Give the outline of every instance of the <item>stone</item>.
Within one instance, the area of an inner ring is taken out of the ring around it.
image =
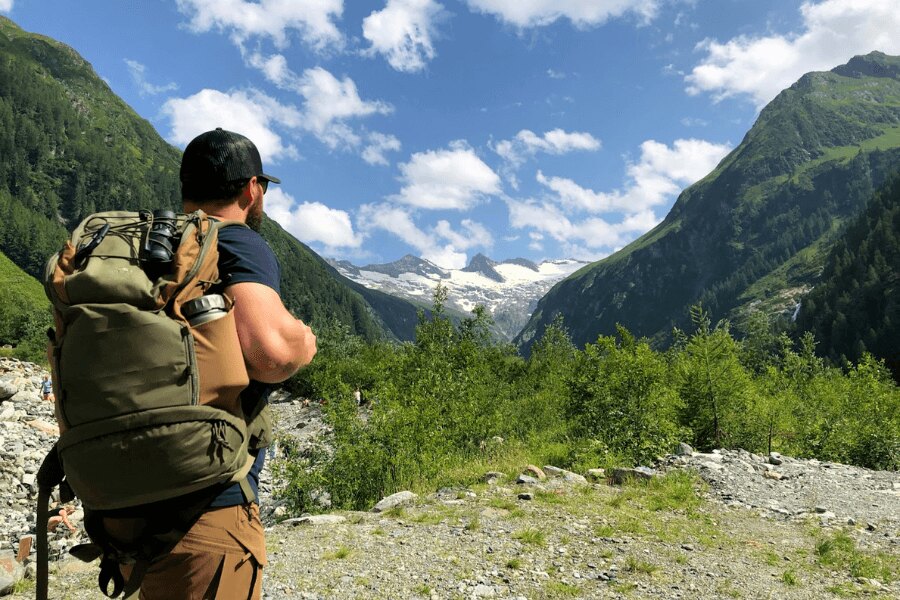
[[[344,523],[348,520],[344,516],[338,515],[322,514],[324,515],[313,515],[296,518],[288,519],[284,521],[285,524],[289,524],[293,526],[303,525],[312,526],[335,525]]]
[[[17,562],[22,563],[30,556],[34,544],[35,536],[33,535],[27,535],[19,539],[18,551],[16,557]]]
[[[777,466],[782,465],[784,461],[782,457],[779,453],[775,452],[770,452],[768,459],[769,464]]]
[[[689,445],[687,443],[681,442],[676,450],[676,456],[692,456],[695,450]]]
[[[516,481],[517,484],[524,485],[529,484],[534,485],[539,483],[539,480],[537,478],[527,475],[523,474],[519,475]]]
[[[485,483],[492,485],[496,484],[497,482],[506,479],[506,474],[501,472],[495,471],[490,471],[485,474],[484,479]]]
[[[472,591],[472,596],[478,598],[494,597],[495,593],[495,589],[491,586],[483,584],[478,584]]]
[[[0,380],[0,401],[3,401],[13,397],[19,390],[15,385],[8,381],[4,380]]]
[[[402,491],[391,495],[381,500],[373,507],[372,512],[383,512],[399,506],[406,506],[412,504],[418,496],[410,491]]]
[[[779,481],[783,479],[783,475],[776,471],[772,470],[768,470],[763,473],[764,477],[771,480]]]
[[[527,473],[541,481],[546,480],[546,475],[543,470],[538,467],[534,465],[528,465],[523,469],[523,473]]]
[[[552,476],[560,478],[569,483],[576,484],[587,485],[588,480],[583,476],[570,471],[549,465],[544,467],[544,471]]]
[[[25,572],[23,565],[18,562],[13,552],[9,550],[0,551],[0,595],[5,595],[11,593],[16,584],[24,578]]]
[[[606,473],[605,469],[601,468],[593,468],[587,470],[587,478],[592,481],[598,482],[602,481],[606,479]]]
[[[625,483],[629,480],[648,480],[655,476],[656,472],[646,467],[638,467],[634,468],[617,468],[613,469],[611,479],[614,484],[621,485]]]
[[[529,501],[533,500],[534,496],[533,494],[528,492],[523,492],[525,493],[519,493],[517,497],[518,499],[523,500]]]

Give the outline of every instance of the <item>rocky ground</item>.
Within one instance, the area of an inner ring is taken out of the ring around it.
[[[404,494],[377,512],[335,512],[315,517],[290,516],[272,492],[278,485],[268,468],[263,474],[261,492],[269,553],[264,590],[265,598],[335,599],[456,598],[538,599],[551,598],[822,598],[856,596],[900,598],[900,474],[780,456],[759,456],[738,450],[701,454],[686,449],[653,465],[654,479],[641,481],[650,471],[632,473],[625,485],[610,485],[621,473],[594,474],[592,481],[554,468],[487,474],[483,483],[464,489],[444,489],[429,495]],[[0,358],[0,489],[4,490],[0,530],[0,587],[8,587],[15,599],[33,597],[33,550],[21,564],[14,559],[22,539],[34,534],[34,472],[54,437],[52,408],[39,399],[40,367]],[[84,537],[76,504],[69,518],[76,531],[59,524],[52,536],[51,598],[97,598],[96,567],[67,558],[66,549]],[[304,444],[319,439],[325,430],[317,408],[280,395],[274,401],[279,429]]]

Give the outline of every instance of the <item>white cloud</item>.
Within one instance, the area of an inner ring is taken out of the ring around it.
[[[415,249],[418,255],[444,268],[451,269],[463,268],[467,263],[467,250],[477,247],[490,248],[493,244],[493,236],[483,225],[470,219],[462,219],[458,231],[446,220],[440,220],[427,231],[417,226],[409,209],[386,203],[365,205],[361,207],[357,223],[360,229],[367,232],[375,229],[379,229],[390,233]]]
[[[424,152],[413,154],[409,162],[400,165],[401,177],[404,185],[400,192],[390,199],[411,206],[428,209],[445,209],[464,210],[472,207],[484,196],[500,193],[500,178],[471,149],[460,143],[453,143],[450,149]]]
[[[422,70],[435,55],[432,39],[435,35],[435,21],[443,14],[443,7],[433,0],[388,0],[385,8],[380,11],[373,11],[363,22],[363,37],[372,44],[366,54],[378,53],[385,56],[392,68],[403,72],[414,72]]]
[[[392,111],[391,105],[376,101],[365,101],[360,98],[355,82],[347,76],[340,81],[328,71],[320,67],[305,70],[298,83],[298,90],[305,98],[304,126],[309,129],[322,141],[332,149],[342,145],[357,146],[360,142],[359,136],[352,131],[345,123],[347,119],[363,117],[375,114],[386,114]]]
[[[155,95],[171,91],[178,89],[178,85],[173,82],[163,85],[155,85],[148,82],[146,78],[146,67],[142,64],[136,61],[125,59],[126,64],[134,82],[138,88],[140,96]]]
[[[363,238],[355,233],[348,213],[342,210],[333,209],[319,202],[310,202],[296,203],[293,197],[286,193],[280,187],[269,188],[264,201],[264,207],[267,214],[298,239],[306,243],[320,243],[327,247],[329,251],[340,248],[360,248]]]
[[[444,220],[439,220],[434,229],[435,233],[450,243],[455,249],[462,250],[467,250],[474,247],[489,247],[493,245],[493,236],[484,226],[470,219],[465,219],[460,222],[460,225],[464,231],[461,233],[454,230],[448,221]]]
[[[609,19],[632,13],[645,22],[650,20],[656,16],[660,0],[466,0],[472,10],[492,14],[506,22],[520,28],[536,27],[548,25],[561,18],[568,18],[576,27],[583,28],[601,25]]]
[[[242,0],[177,0],[179,10],[191,19],[187,26],[193,32],[202,33],[214,30],[228,32],[239,46],[252,37],[270,37],[279,48],[289,45],[288,32],[296,31],[304,43],[317,50],[343,46],[343,38],[334,21],[340,18],[343,10],[343,0],[306,0],[302,1],[280,0],[261,0],[257,2]]]
[[[284,56],[279,54],[266,56],[258,52],[245,53],[244,58],[249,65],[260,70],[270,82],[282,89],[293,91],[304,98],[304,111],[300,127],[310,132],[331,149],[354,149],[362,145],[362,137],[346,121],[378,114],[389,114],[394,110],[389,104],[379,101],[368,101],[361,98],[355,82],[349,76],[339,79],[321,66],[305,70],[301,76],[290,69]],[[393,136],[376,137],[382,134],[370,134],[370,143],[363,152],[363,159],[372,164],[385,164],[384,151],[396,149]]]
[[[176,144],[184,146],[198,134],[219,127],[240,133],[251,139],[257,146],[264,162],[277,160],[282,157],[297,157],[297,150],[291,145],[286,143],[274,129],[275,126],[298,127],[302,120],[302,115],[296,108],[280,104],[276,100],[257,92],[239,91],[228,93],[210,89],[205,89],[189,97],[169,99],[162,107],[162,113],[169,118],[171,125],[169,140]]]
[[[0,0],[0,12],[4,12],[8,13],[13,9],[14,0]]]
[[[627,179],[623,188],[609,192],[599,192],[581,186],[570,179],[546,176],[539,170],[535,179],[550,191],[543,198],[525,200],[507,199],[511,227],[530,230],[551,237],[561,244],[567,255],[595,261],[610,249],[617,249],[660,222],[653,208],[673,199],[681,189],[708,174],[728,151],[729,147],[700,140],[676,140],[671,147],[652,140],[642,143],[640,160],[627,166]],[[533,245],[540,245],[541,240],[532,235]]]
[[[549,78],[554,79],[564,79],[567,77],[565,73],[556,71],[549,67],[546,72]]]
[[[803,23],[801,31],[779,36],[757,37],[741,36],[724,43],[709,39],[698,46],[707,55],[686,78],[689,94],[711,93],[716,100],[739,95],[749,95],[759,108],[807,72],[829,70],[857,55],[879,50],[889,54],[900,54],[900,13],[896,0],[825,0],[817,3],[806,2],[800,6]]]
[[[553,155],[560,155],[575,151],[595,151],[601,147],[601,142],[590,134],[585,132],[567,132],[558,128],[547,132],[540,136],[529,130],[523,128],[512,140],[503,140],[494,144],[493,150],[514,168],[518,168],[529,157],[541,152]]]
[[[370,164],[387,166],[389,163],[384,153],[391,151],[395,152],[401,150],[401,142],[394,136],[376,132],[372,132],[369,136],[367,145],[363,150],[361,155],[364,161]]]
[[[597,192],[580,186],[570,179],[545,176],[540,170],[537,175],[537,181],[554,192],[558,203],[570,211],[582,211],[592,213],[604,213],[614,211],[623,211],[633,215],[664,203],[683,188],[697,181],[709,173],[730,150],[729,146],[696,139],[681,139],[675,141],[671,148],[653,140],[645,141],[641,146],[641,158],[639,162],[630,164],[626,169],[627,181],[624,188],[610,192]]]

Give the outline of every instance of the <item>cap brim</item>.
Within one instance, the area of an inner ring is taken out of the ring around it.
[[[280,179],[277,178],[273,176],[265,174],[262,174],[257,176],[258,178],[262,178],[267,180],[272,183],[279,184],[281,183]]]

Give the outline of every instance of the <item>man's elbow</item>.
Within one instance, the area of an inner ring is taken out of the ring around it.
[[[246,358],[248,372],[251,378],[264,383],[279,383],[289,378],[301,368],[307,365],[311,362],[317,351],[314,335],[310,334],[312,339],[303,339],[301,343],[289,344],[280,340],[257,348],[255,352],[251,352]]]

